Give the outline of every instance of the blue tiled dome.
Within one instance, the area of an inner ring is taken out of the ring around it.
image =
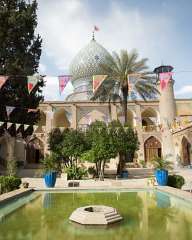
[[[79,52],[74,58],[71,63],[69,68],[70,74],[71,76],[72,74],[72,84],[74,87],[74,94],[71,95],[69,100],[73,100],[73,99],[73,95],[76,94],[76,98],[74,100],[84,100],[89,99],[92,89],[92,76],[95,75],[105,74],[99,65],[105,63],[106,59],[106,57],[110,56],[110,55],[107,50],[98,43],[93,39],[92,39],[89,44],[79,51]],[[81,92],[85,92],[86,98],[82,99],[82,94],[79,95],[81,95],[80,99],[77,98],[78,93],[83,93]]]

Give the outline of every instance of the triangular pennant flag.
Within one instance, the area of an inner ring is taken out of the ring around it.
[[[30,113],[31,112],[35,113],[39,110],[37,109],[28,109],[28,111],[26,112]]]
[[[59,127],[60,131],[63,132],[64,131],[64,127]]]
[[[3,85],[4,85],[8,78],[8,76],[4,76],[0,75],[0,89],[1,89]]]
[[[30,125],[26,124],[24,124],[24,131],[27,130]]]
[[[16,123],[15,126],[16,126],[16,130],[18,130],[21,125],[21,124]]]
[[[35,125],[33,125],[33,131],[35,132],[39,126]]]
[[[58,76],[59,82],[59,89],[60,95],[62,93],[66,86],[69,81],[70,81],[72,76],[70,75],[64,75],[62,76]]]
[[[31,76],[27,76],[27,80],[28,82],[27,84],[29,95],[31,92],[38,82],[40,78],[40,76],[38,75],[35,75]]]
[[[99,88],[102,83],[107,77],[107,75],[93,75],[93,93],[95,93],[95,91]]]
[[[11,127],[13,123],[7,122],[7,129]]]
[[[160,86],[161,90],[165,90],[167,88],[168,84],[168,83],[172,77],[173,73],[171,72],[163,72],[159,74]]]
[[[8,118],[9,118],[10,114],[12,113],[15,108],[15,107],[10,106],[6,106],[6,110]]]
[[[0,121],[0,125],[1,127],[4,123],[5,122]]]

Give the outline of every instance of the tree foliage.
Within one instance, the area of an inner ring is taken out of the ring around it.
[[[38,108],[39,102],[43,100],[42,92],[42,88],[44,84],[43,79],[41,79],[31,93],[29,95],[27,88],[27,75],[32,75],[37,73],[41,52],[41,47],[42,41],[40,36],[35,34],[35,30],[37,25],[37,4],[36,0],[29,3],[23,0],[1,0],[0,9],[0,75],[10,76],[0,91],[0,121],[9,121],[15,123],[19,123],[31,125],[39,121],[40,116],[40,112],[33,113],[35,112],[28,113],[27,108]],[[5,105],[17,107],[11,114],[9,118],[7,117]],[[21,127],[19,130],[25,136],[32,133],[33,128],[29,128],[28,131],[24,131]],[[16,131],[14,125],[9,131],[12,136],[16,136]],[[4,132],[1,128],[1,134]]]
[[[119,157],[118,174],[123,169],[127,160],[127,158],[131,161],[133,160],[135,152],[139,149],[139,145],[137,133],[135,132],[133,128],[128,125],[127,124],[123,125],[117,120],[115,120],[110,123],[109,122],[110,135],[115,148],[118,153],[120,158]]]
[[[136,50],[132,50],[132,51],[128,53],[127,50],[121,50],[120,55],[114,52],[112,56],[106,56],[106,64],[101,64],[101,67],[105,73],[108,76],[96,93],[94,95],[92,99],[94,100],[98,99],[102,101],[110,101],[112,102],[120,99],[123,108],[125,123],[128,121],[127,116],[127,104],[128,98],[132,96],[135,99],[138,94],[143,100],[154,98],[158,92],[156,88],[156,80],[153,73],[148,71],[148,67],[146,64],[148,59],[145,58],[138,60],[138,54]],[[130,83],[132,83],[132,90],[134,90],[130,96],[130,85],[128,82],[128,76],[135,75],[135,76],[134,81]]]
[[[49,138],[48,141],[50,150],[58,155],[58,162],[59,160],[63,161],[66,166],[68,166],[77,165],[77,161],[78,159],[81,155],[87,148],[87,143],[85,135],[83,132],[76,130],[67,128],[62,133],[59,129],[55,129],[49,134]]]
[[[87,161],[92,162],[96,164],[96,167],[97,173],[101,179],[104,177],[104,170],[106,162],[110,160],[111,158],[115,158],[117,155],[117,149],[115,145],[112,137],[107,126],[104,122],[100,121],[95,121],[95,122],[91,124],[86,134],[87,137],[87,141],[89,142],[89,149],[80,157],[83,159]]]

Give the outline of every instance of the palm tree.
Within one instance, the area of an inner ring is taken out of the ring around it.
[[[108,101],[109,103],[115,101],[119,99],[122,105],[124,116],[124,120],[126,124],[128,122],[127,113],[127,102],[130,95],[130,81],[131,83],[133,92],[143,99],[146,101],[148,99],[154,98],[158,92],[156,85],[156,79],[153,73],[148,71],[148,67],[146,63],[149,59],[145,58],[138,60],[138,54],[136,50],[132,50],[129,54],[126,50],[121,50],[119,55],[115,52],[113,52],[113,55],[106,57],[106,63],[100,65],[104,73],[108,76],[101,86],[91,99],[93,100]],[[132,83],[130,77],[134,76],[134,81],[133,79]]]

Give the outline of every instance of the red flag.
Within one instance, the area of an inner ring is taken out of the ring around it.
[[[40,76],[38,75],[35,75],[31,76],[27,76],[27,80],[28,82],[27,84],[29,95],[33,89],[36,85],[40,79]]]
[[[65,88],[67,84],[71,79],[71,75],[65,75],[57,77],[59,78],[59,89],[60,95],[62,93]]]
[[[95,24],[94,29],[94,31],[99,31],[99,29]]]
[[[3,85],[4,85],[8,78],[8,76],[0,76],[0,89],[1,89]]]
[[[166,89],[171,78],[173,74],[172,72],[164,72],[159,74],[160,86],[161,90],[165,90]]]
[[[97,90],[105,79],[106,79],[107,75],[94,75],[93,78],[93,93]]]

